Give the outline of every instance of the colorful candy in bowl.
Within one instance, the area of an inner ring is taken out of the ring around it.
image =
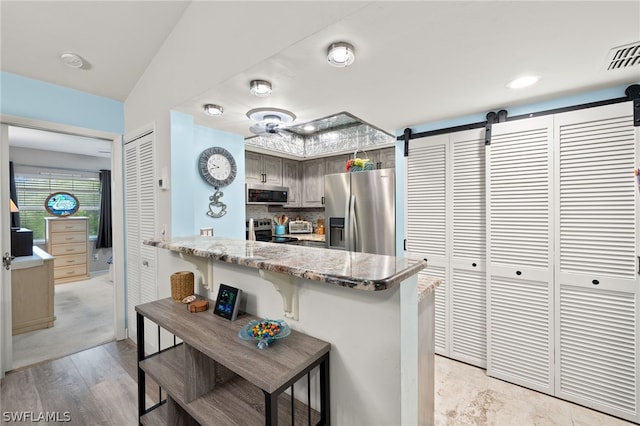
[[[241,328],[237,335],[244,340],[253,340],[258,342],[257,345],[258,349],[265,349],[275,340],[287,337],[292,332],[286,322],[281,320],[262,319],[264,320],[251,320],[248,324]]]

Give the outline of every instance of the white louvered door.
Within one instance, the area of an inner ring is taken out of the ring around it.
[[[407,159],[407,168],[406,229],[407,243],[406,248],[408,253],[427,259],[428,266],[424,273],[443,279],[441,285],[436,289],[435,298],[435,352],[449,357],[449,341],[448,336],[449,312],[447,292],[448,284],[448,260],[447,233],[451,222],[447,214],[447,196],[448,134],[425,138],[417,139],[409,141],[409,155]]]
[[[153,132],[126,144],[125,149],[125,221],[126,243],[126,267],[125,271],[127,291],[127,325],[129,337],[136,342],[136,319],[135,306],[142,303],[157,300],[156,265],[156,249],[142,244],[142,240],[154,238],[155,234],[155,216],[156,206],[154,149]],[[155,342],[154,332],[151,326],[145,327],[145,338],[147,342]]]
[[[638,272],[637,190],[634,183],[634,169],[639,163],[636,135],[637,129],[633,127],[631,102],[555,115],[554,128],[559,147],[556,154],[556,198],[557,214],[555,238],[557,248],[555,265],[556,279],[556,395],[563,398],[634,421],[638,422],[638,317]]]
[[[452,195],[452,203],[449,215],[452,219],[450,235],[450,269],[449,284],[450,312],[450,357],[481,367],[486,367],[486,300],[485,253],[486,249],[485,208],[485,154],[484,129],[476,129],[467,131],[451,133],[449,144],[451,155],[450,191]]]
[[[491,145],[486,149],[487,233],[487,371],[489,375],[547,393],[552,393],[554,388],[553,371],[553,314],[552,219],[552,146],[553,116],[542,117],[497,124],[493,126]]]

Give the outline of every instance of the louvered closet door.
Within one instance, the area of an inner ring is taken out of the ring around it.
[[[428,266],[424,272],[430,276],[441,278],[442,282],[435,292],[435,352],[449,357],[448,324],[448,301],[447,294],[448,278],[447,273],[448,265],[447,234],[450,220],[447,215],[447,180],[448,134],[412,140],[409,144],[409,155],[407,159],[407,217],[406,221],[407,249],[408,253],[427,259]]]
[[[136,341],[136,321],[135,306],[142,303],[157,300],[156,266],[156,249],[142,244],[145,239],[152,239],[155,235],[155,220],[156,202],[153,133],[125,145],[125,214],[126,246],[127,326],[130,338]],[[155,342],[154,329],[150,326],[145,328],[145,338],[147,342]]]
[[[557,195],[556,264],[556,355],[556,395],[633,421],[638,421],[638,362],[637,311],[638,303],[637,252],[637,190],[634,184],[634,168],[638,166],[638,146],[632,121],[632,104],[628,102],[619,104],[555,115],[555,133],[560,146],[556,156]]]
[[[553,283],[551,226],[552,116],[543,117],[497,124],[493,126],[491,145],[486,149],[487,221],[487,374],[546,393],[553,393],[553,344],[552,309]]]
[[[486,259],[485,196],[485,155],[484,128],[450,134],[451,172],[450,176],[452,197],[451,215],[453,219],[450,235],[450,277],[449,281],[450,311],[450,334],[451,338],[450,357],[481,367],[486,367],[486,277],[485,263]]]

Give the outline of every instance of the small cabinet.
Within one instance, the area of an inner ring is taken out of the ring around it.
[[[375,151],[372,160],[374,163],[374,167],[377,169],[395,168],[395,148],[391,147],[392,148],[386,148]]]
[[[283,187],[289,187],[288,202],[284,207],[300,207],[301,203],[301,190],[302,184],[300,176],[300,163],[299,161],[284,159],[283,162]]]
[[[307,160],[302,163],[303,172],[302,205],[304,207],[323,207],[324,203],[324,187],[325,165],[325,158],[319,158],[321,159]]]
[[[283,183],[283,159],[269,155],[265,155],[247,151],[245,154],[245,163],[246,183],[257,183],[275,185],[281,186]]]
[[[338,156],[327,157],[325,160],[325,175],[339,173],[346,173],[346,167],[347,161],[352,157],[349,155],[340,155]]]

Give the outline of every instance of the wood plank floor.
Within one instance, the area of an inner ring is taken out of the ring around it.
[[[26,422],[18,424],[112,425],[121,426],[138,424],[137,413],[137,392],[136,345],[128,339],[99,346],[62,358],[7,373],[0,385],[0,405],[2,413],[1,423],[7,421],[7,413],[16,413],[31,412],[31,418],[56,413],[58,420],[71,419],[67,422]],[[158,400],[158,387],[153,383],[147,383],[147,404],[151,405]]]

